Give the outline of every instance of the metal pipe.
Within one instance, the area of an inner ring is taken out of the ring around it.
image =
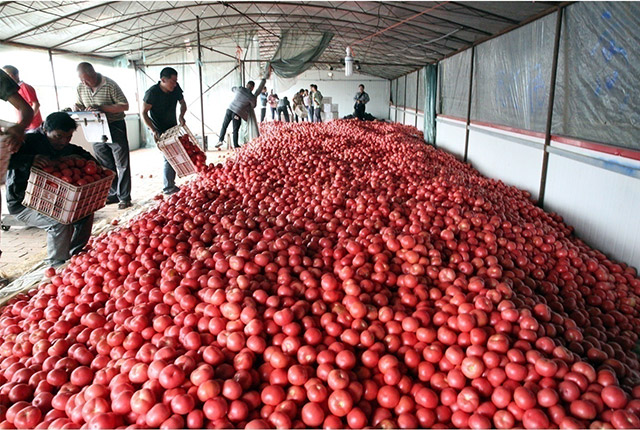
[[[202,65],[202,54],[200,34],[200,20],[199,16],[196,17],[197,37],[198,61],[199,84],[200,98],[201,124],[202,138],[202,145],[203,151],[207,152],[207,145],[205,131],[204,109],[203,88]]]
[[[465,130],[465,143],[463,161],[467,163],[468,153],[469,135],[470,123],[471,107],[472,103],[473,81],[474,68],[475,56],[475,52],[476,48],[473,46],[471,52],[470,76],[469,81],[469,90],[468,99],[467,114]]]
[[[407,93],[407,84],[408,80],[406,75],[405,77],[405,87],[404,92],[403,111],[403,124],[405,124],[406,118],[406,111],[407,105],[406,107]]]
[[[547,174],[548,170],[549,152],[547,149],[550,145],[551,137],[551,132],[556,82],[558,62],[560,39],[562,27],[562,22],[564,6],[559,6],[557,12],[557,16],[555,32],[554,47],[551,73],[549,95],[549,101],[547,117],[546,121],[544,149],[541,175],[540,186],[538,196],[538,206],[543,208],[546,188]]]
[[[53,80],[53,84],[55,93],[57,108],[58,111],[60,111],[60,105],[58,92],[56,79],[55,72],[52,55],[52,51],[49,49],[48,51],[50,64]]]
[[[396,79],[396,88],[395,107],[395,117],[394,122],[398,123],[397,122],[398,116],[398,110],[399,102],[398,97],[399,81],[400,80]]]
[[[414,125],[417,129],[418,123],[418,115],[419,105],[418,107],[419,100],[420,74],[420,70],[418,70],[416,79],[417,79],[416,92],[416,101],[415,106],[416,110],[415,121]],[[422,115],[426,116],[426,112]]]

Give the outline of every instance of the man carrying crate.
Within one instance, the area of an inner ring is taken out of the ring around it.
[[[117,173],[107,199],[107,204],[119,202],[119,209],[125,209],[131,206],[131,174],[128,141],[126,131],[125,116],[124,112],[130,108],[126,97],[118,85],[111,79],[96,72],[90,63],[83,62],[78,65],[77,70],[81,81],[77,89],[78,96],[75,108],[79,111],[97,111],[104,112],[107,119],[112,142],[94,142],[93,147],[96,157],[102,166]]]
[[[25,134],[24,142],[10,160],[7,175],[7,204],[9,212],[21,221],[30,226],[47,230],[47,258],[44,262],[52,266],[60,265],[83,249],[90,237],[93,221],[93,214],[71,224],[62,224],[57,221],[23,205],[31,168],[37,155],[52,160],[63,157],[75,156],[90,160],[94,160],[90,153],[78,146],[69,143],[77,126],[75,121],[65,112],[57,112],[49,115],[46,119],[42,128],[32,133]]]
[[[167,67],[160,72],[160,81],[148,89],[144,95],[142,116],[144,121],[153,133],[155,141],[159,141],[161,135],[168,130],[178,124],[176,117],[176,108],[178,101],[180,104],[180,112],[179,121],[181,125],[185,125],[185,120],[184,116],[187,110],[187,106],[183,96],[183,92],[177,81],[177,70]],[[175,185],[176,172],[165,157],[164,160],[164,184],[163,193],[169,195],[179,191],[179,187]]]

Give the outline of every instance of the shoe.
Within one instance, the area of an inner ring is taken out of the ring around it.
[[[180,191],[180,189],[179,187],[174,185],[173,187],[165,190],[163,190],[163,194],[167,195],[171,195],[179,191]]]
[[[130,201],[123,201],[118,204],[118,209],[124,209],[128,208],[132,206],[132,202]]]
[[[223,141],[219,141],[215,146],[215,148],[219,148],[218,149],[222,147],[223,145]]]
[[[119,200],[117,196],[111,196],[107,198],[106,203],[107,205],[114,204],[119,202]]]

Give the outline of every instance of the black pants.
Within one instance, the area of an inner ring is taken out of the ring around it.
[[[260,122],[264,122],[266,115],[266,107],[262,107],[261,110],[261,117]]]
[[[124,120],[120,120],[109,123],[109,127],[112,139],[112,143],[95,142],[93,146],[96,158],[103,167],[116,172],[114,179],[109,192],[109,197],[117,196],[120,202],[127,202],[131,201],[131,174],[129,152],[129,146],[126,131],[126,125]]]
[[[281,117],[283,113],[286,122],[290,122],[289,112],[288,111],[286,107],[279,107],[278,109],[277,107],[278,117],[278,121],[281,121]]]
[[[277,109],[276,107],[270,107],[271,110],[272,120],[275,120],[275,116]]]
[[[365,109],[365,104],[361,103],[356,103],[354,107],[355,111],[354,110],[354,114],[358,119],[362,120],[364,119]]]
[[[236,114],[229,109],[227,109],[225,116],[220,134],[220,143],[224,140],[225,136],[229,123],[233,121],[233,142],[235,148],[239,148],[238,141],[238,136],[239,130],[241,123],[241,118]]]

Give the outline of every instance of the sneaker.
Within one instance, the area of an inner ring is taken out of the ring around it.
[[[106,201],[106,203],[107,205],[114,204],[119,202],[119,200],[117,196],[109,196]]]
[[[172,188],[167,189],[163,190],[163,194],[167,195],[171,195],[179,191],[180,191],[180,189],[179,187],[174,185]]]
[[[223,143],[223,141],[219,141],[215,146],[215,148],[219,149],[220,148],[222,147]]]
[[[123,201],[118,204],[118,209],[124,209],[128,208],[132,206],[132,202],[130,201]]]

